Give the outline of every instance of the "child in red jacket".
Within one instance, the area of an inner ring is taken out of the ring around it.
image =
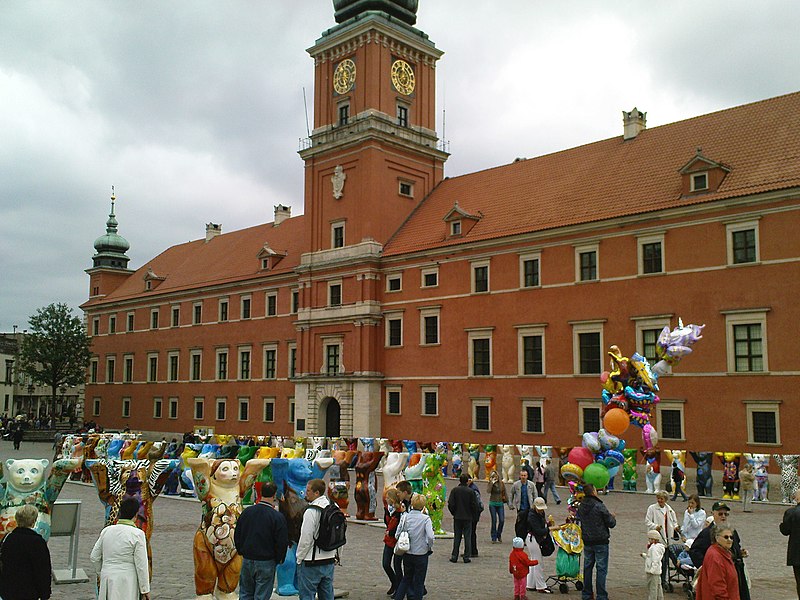
[[[538,566],[538,560],[530,559],[528,554],[524,549],[524,542],[522,538],[515,537],[512,542],[513,548],[509,557],[509,572],[513,575],[514,581],[514,600],[527,600],[526,591],[526,587],[527,577],[531,566]]]

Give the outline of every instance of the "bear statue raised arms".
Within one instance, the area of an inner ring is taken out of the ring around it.
[[[16,526],[15,513],[24,504],[31,504],[36,507],[39,513],[34,529],[47,541],[50,536],[50,515],[54,504],[69,474],[80,466],[80,459],[60,459],[54,462],[49,475],[45,479],[45,475],[49,461],[45,459],[8,459],[3,463],[2,476],[0,480],[0,541]]]

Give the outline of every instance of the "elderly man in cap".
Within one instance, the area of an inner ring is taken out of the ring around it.
[[[744,570],[744,558],[748,556],[747,551],[741,547],[741,542],[738,533],[734,529],[733,534],[733,544],[730,550],[738,578],[740,600],[750,600],[749,589]],[[693,565],[698,568],[702,566],[706,552],[713,542],[712,535],[712,527],[708,526],[699,533],[692,544],[689,552]],[[728,519],[730,508],[724,501],[718,501],[713,504],[712,509],[713,524],[730,526]]]

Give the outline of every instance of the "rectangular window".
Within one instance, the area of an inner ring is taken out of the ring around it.
[[[764,370],[761,324],[757,323],[750,324],[739,324],[733,325],[735,370],[737,372],[759,372]]]
[[[540,403],[527,402],[523,404],[523,432],[528,433],[543,433],[542,407]]]
[[[201,397],[195,397],[194,400],[194,420],[204,420],[204,399]]]
[[[646,274],[655,273],[660,273],[663,271],[662,260],[661,242],[654,242],[650,243],[642,244],[642,273]]]
[[[169,400],[169,410],[168,419],[177,419],[178,415],[178,398],[172,396]]]
[[[600,408],[590,407],[582,407],[582,433],[599,431],[601,426],[600,417]]]
[[[438,416],[438,388],[422,388],[422,414],[425,416]]]
[[[426,345],[439,344],[439,314],[425,315],[423,313],[423,343]]]
[[[249,398],[239,398],[239,410],[238,421],[249,421]]]
[[[597,374],[601,373],[601,363],[600,334],[595,332],[588,333],[578,333],[579,341],[580,369],[580,374]]]
[[[240,308],[241,319],[246,320],[251,318],[251,297],[245,297],[241,299],[241,310]]]
[[[128,313],[127,316],[127,322],[126,329],[129,333],[134,331],[134,313]]]
[[[5,360],[5,378],[4,380],[6,384],[13,384],[13,370],[14,360]]]
[[[732,232],[733,264],[739,264],[756,262],[756,236],[755,229],[746,229]]]
[[[400,127],[408,127],[408,107],[403,105],[397,105],[397,122]]]
[[[101,398],[94,398],[93,401],[93,413],[92,411],[93,416],[100,416],[101,412]]]
[[[171,327],[178,327],[180,324],[180,306],[173,306],[171,310]]]
[[[344,224],[334,224],[331,229],[332,241],[332,248],[340,248],[344,247],[345,243],[345,228]]]
[[[477,431],[491,431],[491,422],[490,403],[486,400],[473,400],[473,429]]]
[[[683,439],[682,424],[682,415],[680,409],[666,409],[662,408],[659,412],[660,423],[659,421],[661,439],[674,439],[679,440]]]
[[[348,124],[349,118],[349,104],[342,104],[338,106],[339,120],[339,125],[344,125]]]
[[[95,336],[99,335],[99,318],[93,318],[92,323],[92,335]]]
[[[162,418],[162,411],[163,403],[162,398],[156,396],[153,400],[153,418],[159,419]]]
[[[422,287],[438,287],[438,269],[432,269],[430,270],[422,270]]]
[[[543,368],[542,335],[526,335],[522,337],[523,353],[523,374],[528,375],[539,375],[543,374]]]
[[[202,355],[200,351],[192,351],[191,358],[191,379],[194,381],[201,381],[201,371]]]
[[[250,350],[239,350],[239,380],[250,380],[250,360],[251,354]]]
[[[413,184],[409,182],[401,181],[399,183],[399,194],[402,196],[413,197]]]
[[[202,303],[195,303],[193,306],[193,324],[202,324]]]
[[[107,358],[106,381],[110,383],[115,381],[115,358]]]
[[[754,410],[751,413],[753,436],[753,443],[772,444],[778,444],[776,411],[758,411]]]
[[[700,191],[708,189],[708,178],[707,173],[700,173],[696,174],[692,174],[691,179],[691,192]]]
[[[130,418],[131,399],[127,397],[122,399],[122,418]]]
[[[109,334],[114,334],[116,331],[116,316],[110,316],[109,319]]]
[[[148,355],[148,382],[156,382],[158,379],[158,355]]]
[[[98,379],[98,359],[92,359],[90,366],[90,383],[97,383]]]
[[[216,420],[220,421],[224,421],[226,418],[226,398],[216,398]]]
[[[392,275],[387,277],[387,292],[394,292],[401,291],[402,287],[402,275]]]
[[[491,374],[490,345],[490,339],[472,339],[473,357],[473,375],[478,376],[486,376]]]
[[[227,379],[228,351],[221,351],[217,353],[217,380],[223,380]]]
[[[592,281],[597,279],[597,255],[596,251],[580,252],[580,281]]]
[[[275,422],[275,398],[263,398],[263,422]]]
[[[386,345],[390,347],[398,347],[402,345],[402,317],[396,317],[387,319],[387,336]]]
[[[289,346],[289,377],[295,377],[296,373],[296,363],[297,351],[296,346]]]
[[[642,349],[642,353],[647,359],[650,364],[653,365],[659,360],[657,354],[656,347],[657,349],[657,341],[661,331],[660,329],[641,329]]]
[[[386,393],[386,413],[390,415],[401,415],[401,388],[387,388]]]
[[[179,354],[169,354],[169,381],[178,381],[179,358]]]
[[[222,322],[228,321],[229,317],[229,313],[228,309],[229,307],[229,303],[227,299],[219,300],[219,321]]]
[[[277,367],[276,363],[277,359],[277,348],[273,347],[269,347],[264,350],[264,379],[276,379]]]
[[[159,310],[157,309],[152,309],[151,312],[151,329],[158,329],[159,325]]]
[[[457,236],[461,235],[462,228],[461,227],[461,221],[459,220],[457,221],[453,221],[452,220],[450,229],[451,231],[451,236]]]
[[[337,344],[329,344],[325,346],[326,354],[326,372],[328,376],[338,375],[340,367],[340,346]]]
[[[295,423],[295,401],[293,397],[289,397],[289,423]]]
[[[522,287],[537,287],[540,285],[539,272],[539,265],[540,259],[537,258],[522,259]]]
[[[126,356],[124,359],[124,382],[132,382],[133,378],[133,360],[134,360],[132,356]]]
[[[277,293],[271,292],[266,295],[266,316],[277,316]]]
[[[342,303],[342,287],[340,283],[330,283],[329,286],[329,306],[340,306]]]
[[[489,267],[487,263],[482,265],[473,265],[472,274],[473,272],[473,293],[481,293],[489,291]]]
[[[297,314],[299,309],[299,290],[292,290],[291,295],[291,310],[292,314]]]

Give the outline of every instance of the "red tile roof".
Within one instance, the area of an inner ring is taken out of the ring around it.
[[[306,248],[304,217],[299,216],[283,221],[277,228],[269,223],[218,235],[207,242],[203,239],[173,246],[144,264],[115,291],[103,298],[84,303],[83,307],[138,297],[147,297],[205,286],[234,282],[263,276],[267,274],[289,274],[300,262],[300,255]],[[266,241],[274,251],[287,254],[271,271],[261,271],[261,261],[256,257]],[[144,291],[144,277],[149,268],[164,281],[153,291]]]
[[[567,226],[800,186],[800,91],[642,131],[636,138],[626,141],[621,136],[559,152],[445,180],[427,197],[386,245],[383,254],[387,256]],[[680,169],[694,156],[699,146],[706,158],[729,166],[731,170],[716,192],[682,197]],[[448,239],[443,218],[456,202],[471,214],[482,213],[483,217],[463,238]]]

